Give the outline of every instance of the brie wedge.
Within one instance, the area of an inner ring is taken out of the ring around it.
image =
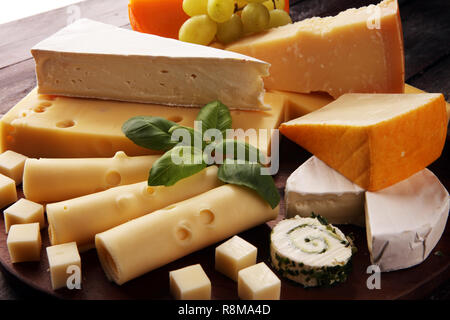
[[[202,106],[214,100],[219,100],[231,109],[267,109],[263,103],[264,87],[262,77],[268,76],[269,63],[236,53],[128,30],[86,19],[80,19],[34,46],[31,51],[36,63],[36,70],[39,93],[80,97],[183,106]]]

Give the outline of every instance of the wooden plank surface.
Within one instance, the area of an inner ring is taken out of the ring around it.
[[[406,75],[409,83],[427,91],[444,93],[448,100],[450,93],[449,69],[450,65],[449,51],[450,47],[450,20],[448,16],[450,1],[430,0],[399,0],[405,41]],[[33,45],[67,24],[74,12],[66,7],[6,24],[0,26],[0,115],[7,111],[35,86],[34,62],[31,58],[29,51]],[[314,16],[323,16],[334,15],[343,10],[379,2],[370,0],[295,0],[291,2],[291,14],[294,21]],[[128,0],[88,0],[79,4],[81,17],[86,17],[119,26],[129,26],[126,8]],[[409,292],[403,291],[399,296],[391,295],[386,298],[400,297],[409,298],[426,297],[439,285],[448,279],[448,263],[447,266],[447,278],[440,276],[434,276],[435,263],[439,257],[430,257],[431,265],[428,261],[422,274],[427,273],[429,282],[420,281],[420,273],[416,276],[406,277],[405,281],[416,281]],[[29,297],[37,294],[35,290],[29,289],[7,275],[7,277],[0,276],[0,298]],[[289,150],[289,159],[295,155],[294,161],[287,161],[283,169],[276,178],[277,185],[282,192],[285,179],[309,154],[297,147],[294,151]],[[448,166],[450,160],[448,141],[442,157],[429,168],[439,173],[439,177],[449,189],[450,173]],[[259,237],[251,229],[243,237]],[[291,143],[283,138],[282,148],[290,148]],[[448,230],[443,240],[448,248]],[[364,251],[358,261],[367,261]],[[448,296],[448,284],[443,293],[438,295]],[[207,254],[213,249],[206,249],[199,254]],[[414,274],[414,267],[404,274]],[[394,283],[396,277],[394,272],[390,279]],[[351,298],[351,295],[339,298]],[[437,264],[442,267],[444,263]],[[9,285],[12,280],[13,286]],[[289,292],[284,294],[289,296]]]

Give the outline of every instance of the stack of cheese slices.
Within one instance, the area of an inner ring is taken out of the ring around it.
[[[146,182],[149,170],[158,157],[158,152],[137,146],[121,132],[122,123],[135,116],[158,116],[192,128],[199,107],[218,99],[230,108],[234,129],[268,129],[252,143],[269,155],[273,130],[279,127],[282,133],[315,155],[289,177],[287,188],[288,215],[310,215],[312,211],[329,218],[331,223],[364,223],[363,210],[365,204],[368,241],[374,263],[380,264],[383,270],[393,270],[415,264],[425,259],[442,234],[448,213],[448,194],[433,174],[424,168],[440,156],[445,140],[447,125],[446,104],[441,94],[427,94],[404,84],[404,62],[401,24],[396,0],[386,0],[375,6],[347,10],[334,17],[308,19],[241,39],[222,50],[136,32],[85,19],[78,20],[31,48],[35,60],[38,86],[0,119],[1,152],[9,150],[28,158],[16,166],[24,171],[15,183],[23,183],[24,196],[31,201],[46,205],[49,237],[52,247],[75,242],[80,251],[96,247],[103,269],[109,279],[121,284],[193,252],[277,217],[280,208],[273,209],[252,190],[234,185],[224,185],[217,177],[217,167],[212,166],[169,187],[149,187]],[[371,22],[371,9],[380,9],[380,21]],[[20,223],[36,223],[30,215]]]

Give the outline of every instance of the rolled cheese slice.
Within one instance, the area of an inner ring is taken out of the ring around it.
[[[115,186],[131,184],[143,181],[147,179],[152,164],[160,157],[156,155],[129,157],[123,152],[119,151],[111,158],[65,158],[51,159],[45,158],[37,159],[29,158],[25,163],[23,182],[23,189],[25,197],[30,200],[35,202],[44,203],[55,202],[74,198],[93,193],[100,192]]]
[[[95,235],[99,233],[131,220],[167,206],[173,203],[187,199],[222,185],[217,176],[217,166],[211,166],[194,175],[179,181],[174,185],[169,187],[162,186],[154,187],[148,186],[146,181],[134,184],[121,186],[109,189],[105,191],[92,194],[77,198],[46,205],[49,228],[49,237],[52,245],[75,241],[82,251],[93,247]]]
[[[279,211],[279,207],[272,209],[267,202],[250,189],[234,185],[224,185],[187,200],[178,203],[126,223],[96,235],[95,240],[96,248],[103,268],[108,278],[120,285],[147,272],[153,270],[179,258],[260,224],[276,218]]]
[[[392,271],[407,268],[418,264],[426,259],[440,239],[445,228],[449,212],[449,193],[434,174],[429,169],[424,169],[409,178],[390,187],[377,192],[366,192],[366,229],[368,246],[372,263],[378,265],[382,271]]]
[[[332,225],[316,218],[302,218],[296,215],[296,217],[280,221],[273,229],[271,236],[271,259],[273,267],[279,271],[285,277],[301,284],[306,287],[327,286],[345,281],[351,268],[352,247],[350,242],[340,230]]]

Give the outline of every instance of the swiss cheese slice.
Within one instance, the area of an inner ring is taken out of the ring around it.
[[[145,115],[162,117],[185,126],[193,127],[195,119],[200,109],[196,108],[173,107],[124,102],[39,95],[36,89],[31,92],[6,114],[0,121],[1,131],[1,151],[12,150],[30,157],[59,158],[104,157],[111,157],[118,151],[123,151],[129,156],[134,156],[160,153],[136,145],[123,134],[121,130],[123,123],[132,117]],[[271,110],[261,111],[251,111],[231,110],[233,128],[243,129],[235,132],[238,139],[243,139],[250,137],[249,142],[270,155],[272,130],[277,128],[284,118],[284,108],[285,98],[280,94],[266,93],[265,98],[265,103],[271,106]],[[255,130],[256,136],[252,138],[249,129]]]
[[[297,119],[282,124],[279,129],[283,134],[313,154],[356,184],[367,190],[376,191],[394,184],[423,169],[439,157],[444,146],[447,129],[447,118],[443,94],[346,94],[324,107]]]
[[[202,106],[214,100],[219,100],[230,108],[247,109],[265,109],[263,98],[264,90],[262,77],[267,76],[269,64],[240,54],[128,30],[86,19],[80,19],[34,46],[31,51],[36,62],[36,70],[39,93],[83,97],[183,106]]]
[[[326,218],[329,223],[336,224],[354,224],[364,226],[364,190],[327,165],[317,157],[313,156],[305,162],[290,175],[286,183],[285,194],[287,218],[292,218],[298,215],[302,217],[310,217],[313,213]]]
[[[402,31],[397,0],[385,0],[377,5],[347,10],[334,17],[312,18],[277,28],[245,38],[230,45],[227,49],[257,58],[270,63],[270,75],[264,79],[265,88],[272,89],[307,93],[315,91],[327,92],[334,97],[353,92],[364,93],[402,93],[404,85],[404,60]]]
[[[444,231],[449,211],[449,193],[430,170],[424,169],[409,178],[390,187],[377,192],[366,192],[366,228],[368,245],[372,263],[379,265],[381,271],[391,271],[411,267],[424,261],[436,245]]]

